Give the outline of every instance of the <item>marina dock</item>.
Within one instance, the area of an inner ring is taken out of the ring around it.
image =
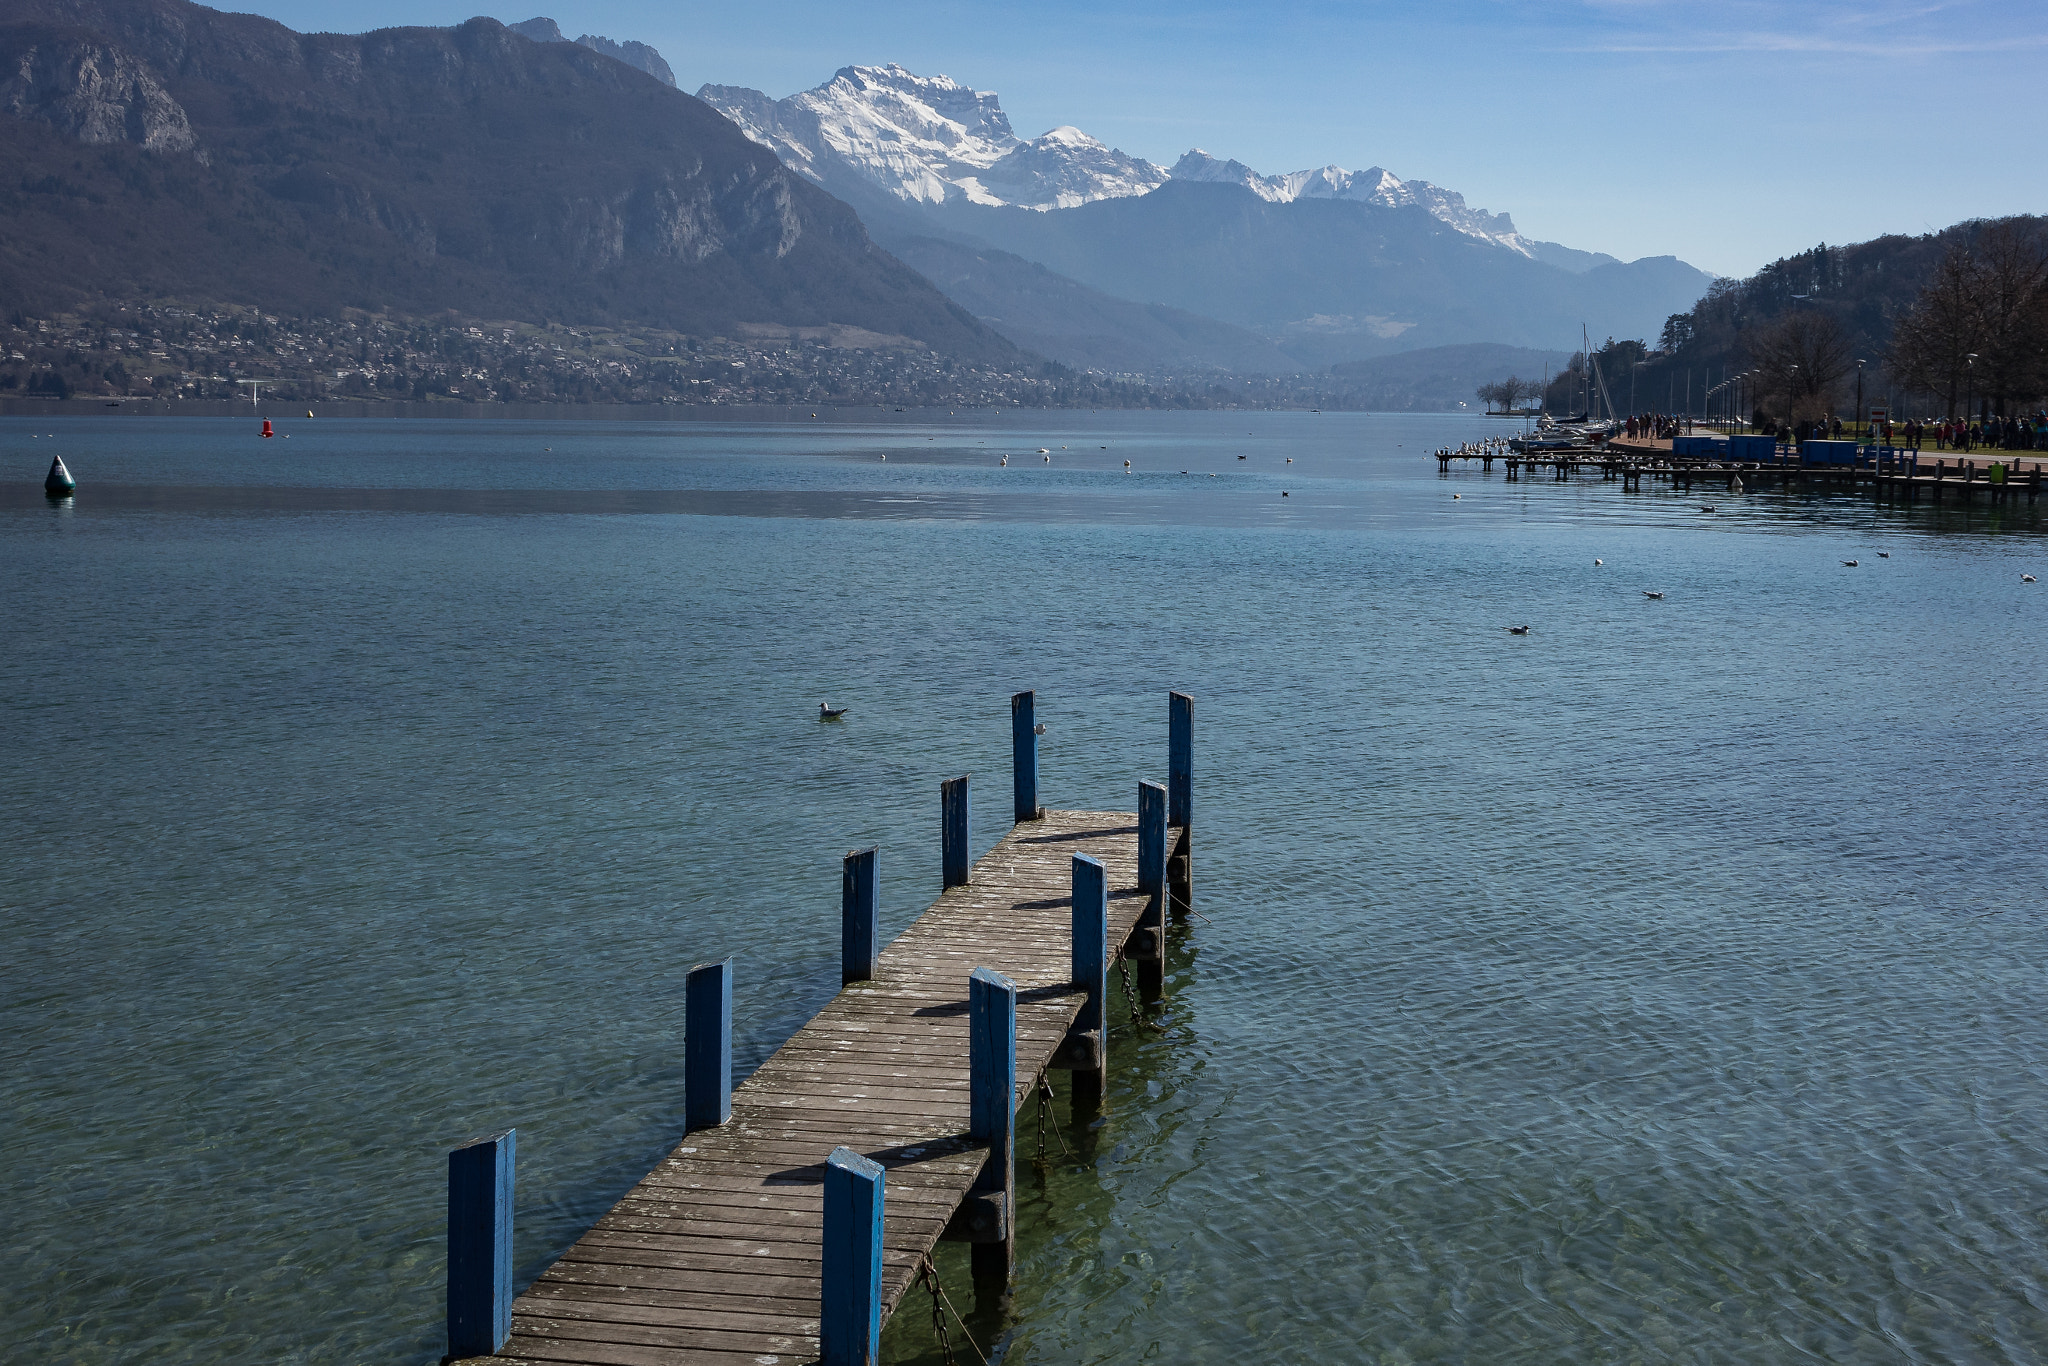
[[[1646,478],[1684,490],[1701,489],[1781,487],[1868,493],[1887,499],[1943,501],[1985,498],[1995,504],[2020,497],[2030,502],[2039,497],[2048,460],[2033,452],[1944,453],[1938,456],[1896,448],[1864,448],[1871,453],[1852,459],[1805,460],[1796,446],[1779,446],[1767,461],[1680,455],[1611,443],[1605,448],[1537,454],[1437,453],[1440,473],[1448,475],[1454,462],[1477,461],[1489,474],[1496,460],[1502,462],[1508,482],[1545,478],[1556,483],[1593,475],[1633,490]],[[2004,465],[2004,478],[1993,480],[1991,465]]]
[[[510,1288],[511,1134],[490,1136],[450,1154],[449,1361],[481,1360],[626,1366],[756,1366],[869,1362],[880,1327],[920,1277],[940,1240],[969,1243],[976,1293],[1007,1290],[1014,1260],[1015,1111],[1065,1071],[1077,1107],[1100,1103],[1108,1049],[1110,974],[1123,973],[1133,1012],[1161,991],[1167,917],[1191,902],[1191,698],[1169,698],[1169,784],[1138,783],[1138,812],[1044,810],[1038,806],[1034,694],[1012,699],[1014,825],[993,849],[967,864],[968,779],[944,783],[940,802],[945,890],[895,942],[878,948],[874,931],[880,860],[873,848],[846,855],[842,884],[842,991],[735,1090],[730,1084],[731,960],[700,965],[689,977],[685,1048],[687,1132],[666,1158],[515,1299]]]

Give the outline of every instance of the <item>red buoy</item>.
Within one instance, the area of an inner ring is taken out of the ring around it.
[[[261,435],[265,438],[271,438],[274,434],[271,421],[266,418],[263,422]]]

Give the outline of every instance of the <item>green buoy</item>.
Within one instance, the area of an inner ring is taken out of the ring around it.
[[[45,494],[52,498],[71,497],[75,491],[75,482],[64,465],[60,457],[53,457],[53,461],[45,482]]]

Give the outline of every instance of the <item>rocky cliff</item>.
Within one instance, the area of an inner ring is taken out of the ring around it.
[[[222,13],[180,0],[9,0],[0,38],[0,306],[43,306],[86,294],[223,301],[304,312],[354,307],[416,314],[452,310],[482,316],[643,322],[692,333],[728,333],[743,323],[854,327],[977,358],[1014,356],[1013,348],[871,242],[854,212],[782,165],[705,104],[582,44],[529,41],[492,20],[351,35],[301,35],[263,18]]]

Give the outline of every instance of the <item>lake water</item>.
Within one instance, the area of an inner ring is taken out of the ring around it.
[[[2048,553],[2033,509],[1880,508],[1856,499],[1440,477],[1425,452],[1497,430],[1474,417],[1308,414],[879,414],[754,423],[284,421],[266,443],[248,420],[0,419],[0,745],[6,983],[0,1305],[13,1359],[43,1363],[430,1363],[440,1355],[445,1148],[495,1126],[520,1128],[517,1252],[522,1285],[659,1159],[680,1132],[682,977],[694,961],[736,954],[738,1062],[749,1070],[836,991],[839,855],[881,843],[887,928],[906,925],[938,888],[937,783],[973,771],[977,853],[1007,812],[1009,693],[1037,688],[1048,805],[1131,809],[1139,777],[1164,777],[1167,690],[1196,694],[1196,909],[1174,944],[1163,1030],[1119,1035],[1101,1126],[1024,1170],[1013,1316],[973,1320],[1011,1362],[2038,1361],[2048,1354],[2048,1007],[2043,694]],[[921,1294],[885,1335],[891,1362],[937,1361]],[[52,453],[81,481],[74,505],[50,507],[36,489]]]

